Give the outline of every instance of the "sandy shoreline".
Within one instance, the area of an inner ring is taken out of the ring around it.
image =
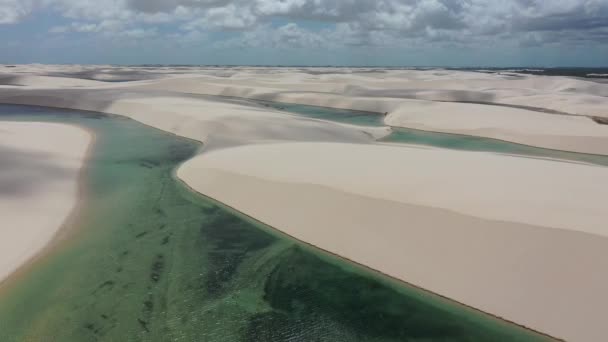
[[[287,238],[298,243],[305,248],[310,248],[312,252],[323,258],[327,257],[348,262],[375,275],[379,276],[381,281],[385,282],[391,286],[396,285],[400,287],[405,286],[409,288],[414,289],[434,302],[451,305],[457,304],[458,310],[469,310],[495,319],[502,324],[509,325],[516,325],[526,330],[545,337],[549,340],[562,340],[555,337],[521,324],[479,309],[465,303],[460,302],[448,297],[404,280],[349,258],[318,246],[290,234],[284,230],[278,229],[238,209],[207,195],[200,192],[193,188],[187,183],[176,175],[176,179],[190,191],[199,195],[211,201],[222,208],[229,211],[242,218],[255,224],[261,224],[266,227],[262,229],[268,230],[272,234]]]
[[[81,188],[79,184],[84,166],[93,138],[88,131],[69,125],[50,123],[0,121],[0,146],[4,151],[0,155],[0,163],[4,164],[0,185],[0,209],[3,213],[3,237],[1,245],[0,282],[4,281],[7,277],[34,258],[53,240],[60,234],[60,228],[66,225],[77,213]]]
[[[585,115],[603,115],[608,85],[563,77],[507,76],[445,71],[393,71],[359,74],[312,74],[305,70],[283,70],[266,74],[267,69],[248,68],[191,70],[181,73],[167,69],[151,71],[148,78],[117,84],[73,78],[53,80],[52,76],[36,79],[56,66],[20,67],[23,75],[0,84],[0,102],[95,111],[126,116],[151,126],[205,143],[203,154],[182,165],[177,175],[195,190],[308,243],[462,303],[553,336],[578,341],[597,341],[608,333],[601,319],[608,278],[603,271],[608,265],[608,238],[602,206],[608,169],[595,166],[496,154],[376,144],[375,140],[387,134],[388,128],[358,127],[287,115],[273,110],[217,100],[195,94],[231,96],[387,113],[386,124],[500,139],[533,146],[608,155],[608,130]],[[516,108],[436,101],[466,101],[530,106],[567,112],[571,117]]]
[[[283,145],[260,145],[228,149],[201,155],[186,163],[178,170],[178,176],[195,189],[302,240],[421,287],[490,313],[558,337],[592,340],[602,336],[601,312],[608,303],[602,300],[608,277],[602,276],[608,239],[601,213],[601,197],[608,189],[597,188],[593,180],[608,174],[607,168],[534,159],[515,160],[486,153],[474,153],[378,146],[342,146],[301,143]],[[571,179],[578,174],[582,179],[572,184],[568,190],[574,201],[568,205],[555,185]],[[519,181],[506,180],[496,181],[493,177],[519,172]],[[598,206],[581,203],[577,207],[579,189]],[[468,164],[459,169],[453,160],[469,164],[476,158],[476,170],[467,171]],[[542,184],[545,173],[550,171],[566,173],[548,178],[546,187]],[[400,175],[397,180],[373,164]],[[469,178],[480,182],[473,191]],[[355,179],[374,179],[368,183],[357,183]],[[580,274],[574,278],[565,278],[564,274]],[[274,153],[283,153],[280,162]],[[547,312],[561,313],[552,318]],[[502,210],[515,210],[510,215]],[[332,164],[326,158],[337,159]],[[315,162],[309,168],[302,165]],[[483,284],[483,289],[471,284]]]

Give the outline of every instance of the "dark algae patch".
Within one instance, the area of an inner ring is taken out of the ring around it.
[[[269,316],[257,316],[250,321],[250,330],[255,331],[257,336],[266,332],[259,332],[261,321],[272,326],[271,331],[289,331],[303,325],[307,327],[305,331],[323,331],[322,336],[334,336],[325,340],[340,340],[335,327],[347,327],[350,338],[363,341],[483,341],[511,340],[513,336],[508,334],[502,335],[473,321],[468,321],[456,313],[430,305],[423,297],[406,296],[375,279],[344,271],[339,266],[331,264],[297,246],[293,246],[283,253],[278,263],[267,278],[264,289],[264,298],[275,312]],[[313,317],[323,317],[329,321],[336,322],[330,327],[319,327]],[[314,336],[309,336],[309,340],[314,340]]]
[[[195,154],[200,145],[123,118],[18,106],[0,106],[0,119],[59,122],[77,124],[96,132],[97,139],[86,174],[85,185],[89,197],[70,238],[3,290],[0,297],[0,341],[160,341],[217,341],[221,342],[256,341],[379,341],[534,341],[546,338],[404,285],[398,286],[359,267],[304,247],[189,191],[171,176],[175,167]]]

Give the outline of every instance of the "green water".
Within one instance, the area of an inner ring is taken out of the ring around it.
[[[271,108],[312,118],[338,122],[363,126],[384,127],[384,115],[370,112],[349,110],[321,107],[305,105],[284,103],[256,100],[249,100],[255,103]]]
[[[188,190],[172,177],[176,166],[193,155],[201,145],[123,118],[29,107],[0,106],[0,120],[46,121],[76,124],[96,132],[97,140],[86,174],[85,186],[89,198],[70,238],[3,291],[0,300],[0,341],[218,341],[222,342],[259,341],[535,341],[545,338],[404,285],[395,283],[352,264],[304,246]]]
[[[412,129],[394,127],[391,134],[380,140],[381,142],[402,143],[421,145],[460,150],[494,152],[532,157],[551,158],[608,166],[608,156],[561,151],[541,148],[487,138],[455,134],[430,132]],[[384,126],[384,115],[376,113],[328,108],[304,105],[255,101],[269,107],[308,117],[363,126]]]
[[[402,128],[393,128],[393,133],[380,140],[384,142],[407,143],[432,146],[451,149],[471,151],[485,151],[516,155],[533,157],[550,158],[608,166],[608,156],[553,150],[524,145],[493,139],[463,135],[431,132]]]

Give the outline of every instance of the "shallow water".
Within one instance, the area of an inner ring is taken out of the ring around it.
[[[567,161],[581,162],[605,166],[608,166],[608,156],[562,151],[535,147],[493,139],[478,137],[454,134],[430,132],[403,128],[393,128],[393,133],[379,141],[385,142],[417,144],[458,150],[494,152],[514,155],[545,158],[559,159]]]
[[[0,341],[379,341],[524,341],[545,339],[530,332],[377,275],[360,267],[302,245],[188,190],[172,177],[175,167],[196,153],[199,143],[172,135],[124,118],[94,114],[16,106],[0,106],[0,120],[46,121],[76,124],[94,131],[97,139],[86,174],[84,184],[88,197],[79,219],[70,229],[70,237],[2,290],[0,298]]]
[[[386,126],[384,123],[384,115],[370,112],[349,110],[305,105],[284,103],[256,100],[248,100],[263,106],[312,118],[338,122],[363,126],[382,127]]]
[[[534,157],[559,159],[608,166],[608,156],[562,151],[535,147],[494,139],[464,135],[432,132],[405,128],[392,127],[393,132],[380,140],[381,142],[402,143],[431,146],[450,149],[470,151],[482,151]],[[312,118],[363,126],[384,126],[384,115],[376,113],[346,110],[312,106],[260,101],[254,101],[269,107]]]

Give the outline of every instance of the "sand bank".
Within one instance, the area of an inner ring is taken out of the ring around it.
[[[608,302],[604,293],[608,279],[603,271],[608,265],[608,234],[601,202],[608,188],[596,181],[608,177],[608,169],[580,164],[501,156],[488,153],[459,152],[431,149],[364,145],[299,143],[251,146],[227,149],[198,156],[180,168],[177,174],[196,190],[238,209],[295,237],[424,288],[499,316],[559,337],[579,341],[597,341],[606,334],[602,313]]]
[[[54,236],[76,206],[78,191],[78,179],[91,138],[89,133],[81,129],[63,124],[6,122],[0,120],[0,211],[2,215],[2,223],[0,229],[0,282],[38,253]]]

